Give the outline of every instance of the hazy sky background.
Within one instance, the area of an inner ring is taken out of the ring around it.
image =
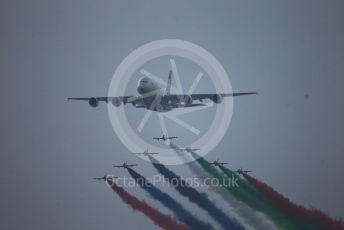
[[[134,49],[150,41],[168,38],[176,38],[196,43],[211,52],[222,64],[228,73],[234,91],[255,90],[259,92],[259,96],[234,99],[233,120],[224,139],[213,152],[207,155],[207,159],[212,160],[218,157],[229,162],[232,168],[244,167],[254,171],[253,175],[270,184],[297,203],[319,208],[334,217],[344,217],[343,155],[344,145],[343,139],[344,39],[344,2],[340,0],[246,1],[32,1],[11,1],[0,2],[0,73],[1,77],[0,92],[2,100],[0,138],[1,142],[0,175],[1,180],[0,203],[1,229],[110,229],[139,226],[143,229],[151,229],[153,224],[141,214],[135,213],[104,185],[89,178],[109,173],[128,176],[127,171],[113,169],[110,165],[126,161],[140,164],[137,171],[149,177],[156,173],[149,163],[130,154],[113,132],[108,118],[107,107],[103,104],[96,109],[90,108],[87,103],[68,103],[66,98],[70,96],[106,96],[111,77],[119,63]],[[200,216],[205,215],[170,188],[165,190]],[[164,212],[168,212],[139,189],[132,188],[128,191],[147,200]],[[181,174],[188,174],[185,166],[169,167]]]

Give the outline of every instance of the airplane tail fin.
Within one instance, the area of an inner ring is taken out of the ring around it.
[[[167,83],[166,90],[166,94],[169,95],[170,94],[172,79],[172,69],[171,71],[170,69]]]

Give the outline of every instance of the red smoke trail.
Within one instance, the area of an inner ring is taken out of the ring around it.
[[[186,225],[179,223],[173,218],[169,215],[161,213],[160,211],[147,204],[146,202],[135,197],[130,194],[121,187],[120,187],[114,183],[111,183],[112,187],[113,190],[120,196],[123,201],[124,202],[130,206],[136,211],[140,211],[141,212],[150,219],[158,226],[164,229],[175,230],[189,230],[189,229]]]
[[[286,213],[290,215],[308,222],[314,226],[320,229],[327,230],[344,230],[344,222],[341,220],[335,220],[330,217],[321,211],[316,209],[308,209],[301,205],[295,204],[278,192],[268,185],[251,176],[247,174],[243,173],[244,178],[261,193],[267,199],[271,202],[278,208]]]

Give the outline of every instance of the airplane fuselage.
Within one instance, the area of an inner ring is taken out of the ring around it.
[[[181,107],[187,103],[185,103],[185,98],[176,96],[169,95],[168,98],[164,96],[167,95],[166,90],[165,88],[160,85],[152,79],[147,77],[142,77],[139,81],[138,80],[137,91],[140,95],[142,99],[143,105],[146,109],[154,111],[163,112],[167,112],[177,107],[175,106],[177,105]]]

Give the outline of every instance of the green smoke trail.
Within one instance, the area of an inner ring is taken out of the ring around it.
[[[260,195],[258,191],[254,188],[247,182],[239,177],[237,174],[230,170],[228,175],[223,174],[207,161],[192,151],[191,154],[197,161],[202,167],[202,168],[219,181],[220,185],[238,199],[245,203],[252,208],[264,214],[272,220],[279,228],[288,230],[291,229],[310,230],[314,230],[315,228],[304,222],[299,220],[294,219],[282,213],[278,210],[273,207],[264,197]],[[237,178],[237,183],[239,186],[235,187],[231,187],[231,182],[230,182],[233,178]]]
[[[241,181],[240,184],[240,186],[243,190],[244,191],[252,195],[252,194],[255,196],[262,196],[262,194],[256,189],[247,181],[240,178],[237,173],[223,166],[219,166],[219,167],[224,174],[229,177],[232,177],[232,175],[235,175],[239,177]],[[297,226],[298,227],[302,227],[302,229],[315,229],[315,227],[314,226],[310,226],[308,223],[303,220],[297,219],[292,216],[285,214],[286,215],[287,215],[289,219],[292,219],[293,224]],[[271,202],[267,201],[265,202],[269,202],[269,203]]]

